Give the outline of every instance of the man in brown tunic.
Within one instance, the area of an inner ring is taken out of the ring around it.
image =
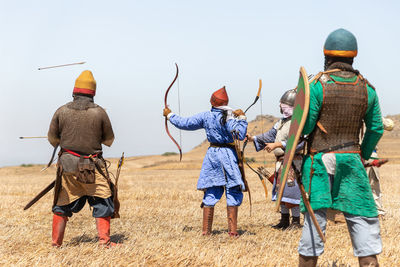
[[[86,69],[76,80],[73,92],[73,101],[61,106],[55,113],[51,122],[48,134],[48,140],[55,148],[58,144],[61,148],[58,165],[62,174],[61,181],[61,186],[55,188],[55,204],[52,209],[53,214],[52,246],[61,247],[68,218],[82,209],[87,201],[93,209],[93,217],[95,217],[100,243],[109,246],[116,245],[110,241],[110,220],[114,212],[114,207],[110,182],[104,175],[107,171],[102,156],[102,144],[109,146],[113,143],[114,136],[110,120],[104,109],[93,102],[93,98],[96,91],[96,83],[91,72]],[[98,170],[102,170],[102,175]]]

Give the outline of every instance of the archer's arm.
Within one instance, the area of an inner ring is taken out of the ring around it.
[[[110,147],[112,144],[114,140],[114,135],[112,127],[111,122],[107,114],[104,109],[101,108],[102,116],[102,143],[105,145]]]
[[[368,86],[367,85],[368,95],[368,106],[366,114],[364,118],[365,123],[366,127],[366,131],[361,145],[361,154],[364,159],[369,159],[378,142],[382,135],[384,130],[380,108],[378,98],[376,94],[375,90]]]
[[[167,117],[168,120],[176,127],[183,130],[192,130],[190,131],[197,130],[203,128],[203,124],[205,115],[206,112],[203,112],[190,117],[185,118],[173,113],[169,113]]]
[[[253,141],[255,148],[257,152],[265,148],[266,144],[267,143],[271,143],[275,142],[277,131],[277,127],[278,121],[273,127],[273,128],[266,132],[259,135],[253,137]]]
[[[226,124],[229,132],[236,131],[238,134],[239,132],[239,140],[244,140],[246,136],[248,123],[245,116],[240,116],[237,118],[233,119],[229,119]]]
[[[50,124],[48,134],[48,140],[53,147],[59,146],[60,142],[59,115],[59,110],[61,109],[58,109],[53,116],[53,117]]]
[[[302,134],[307,135],[311,133],[314,129],[318,120],[319,113],[322,106],[323,98],[323,89],[321,84],[318,80],[317,82],[312,82],[310,85],[310,102],[309,111],[303,130]]]

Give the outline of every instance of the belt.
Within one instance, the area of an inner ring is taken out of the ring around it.
[[[323,153],[334,152],[340,149],[352,146],[356,146],[357,145],[359,149],[359,145],[357,142],[353,141],[352,141],[350,142],[349,142],[333,146],[324,149],[318,150],[314,150],[311,148],[310,150],[311,154]],[[339,152],[350,153],[359,153],[360,151],[341,151]]]
[[[210,146],[209,147],[227,148],[233,148],[234,150],[235,146],[234,143],[210,143]]]
[[[93,158],[97,157],[99,153],[91,154],[81,154],[79,153],[68,149],[62,148],[62,151],[75,156],[78,157],[89,158]]]

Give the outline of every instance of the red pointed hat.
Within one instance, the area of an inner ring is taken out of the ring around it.
[[[225,87],[225,86],[220,89],[214,92],[211,97],[210,102],[212,106],[216,107],[220,106],[224,106],[228,104],[229,100]]]

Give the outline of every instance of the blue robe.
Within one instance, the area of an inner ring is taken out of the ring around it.
[[[205,156],[197,185],[197,190],[204,190],[211,187],[222,186],[229,188],[240,186],[243,192],[245,188],[238,165],[238,161],[236,153],[234,149],[225,147],[210,147]],[[245,119],[228,119],[224,126],[220,122],[223,114],[223,110],[212,107],[211,111],[203,112],[187,118],[182,117],[174,114],[169,117],[169,121],[176,127],[183,130],[192,130],[205,129],[208,141],[212,143],[225,144],[234,142],[231,131],[237,131],[240,140],[244,139],[246,135],[248,123]]]

